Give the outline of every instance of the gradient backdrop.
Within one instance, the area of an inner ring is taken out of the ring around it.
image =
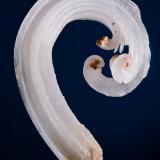
[[[160,25],[159,0],[134,0],[138,5],[142,12],[142,19],[148,31],[150,39],[150,43],[152,54],[151,67],[148,77],[130,94],[121,98],[114,98],[106,97],[96,92],[89,87],[85,81],[82,74],[83,64],[86,58],[93,54],[97,54],[101,56],[105,59],[106,63],[103,73],[108,76],[110,72],[108,68],[108,61],[112,55],[112,51],[108,53],[96,47],[95,42],[98,38],[104,35],[112,36],[108,29],[100,23],[91,21],[75,21],[67,25],[59,37],[54,47],[54,55],[53,57],[54,65],[60,87],[69,105],[80,121],[88,128],[98,141],[104,150],[104,160],[160,160],[160,72],[160,42],[159,38],[160,34]],[[18,89],[15,77],[13,61],[13,52],[16,35],[23,19],[36,0],[1,0],[0,3],[0,110],[0,160],[58,160],[45,143],[33,125],[21,99]]]

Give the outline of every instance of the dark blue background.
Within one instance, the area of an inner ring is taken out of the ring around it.
[[[152,56],[150,72],[146,79],[130,94],[121,98],[114,98],[106,97],[96,92],[89,87],[85,81],[82,74],[83,64],[86,58],[93,54],[97,54],[103,57],[106,62],[106,66],[103,70],[104,75],[109,75],[108,60],[113,55],[100,49],[95,46],[95,41],[103,35],[110,34],[107,28],[98,22],[86,21],[75,21],[67,25],[59,37],[54,47],[54,65],[60,87],[69,105],[80,121],[91,131],[102,147],[104,151],[104,159],[107,160],[160,160],[160,100],[159,96],[160,86],[160,46],[159,41],[160,31],[159,27],[160,23],[159,5],[158,0],[153,1],[147,0],[140,1],[134,0],[138,5],[142,12],[142,19],[149,33]],[[25,109],[19,93],[15,77],[13,61],[13,52],[16,35],[23,19],[36,0],[1,0],[0,9],[0,106],[1,110],[0,114],[0,159],[5,160],[31,160],[35,159],[44,160],[55,160],[57,159],[44,142],[33,125]]]

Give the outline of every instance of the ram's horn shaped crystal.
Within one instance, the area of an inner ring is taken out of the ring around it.
[[[47,144],[60,160],[102,160],[102,152],[101,148],[92,135],[76,118],[68,106],[60,90],[55,73],[52,60],[52,48],[57,38],[65,26],[70,22],[77,19],[84,20],[94,20],[102,23],[112,31],[112,38],[108,38],[106,35],[95,43],[101,48],[105,49],[107,54],[107,50],[114,50],[115,54],[118,50],[120,54],[116,54],[110,60],[109,64],[113,78],[107,78],[101,73],[102,68],[105,64],[102,58],[97,55],[92,55],[85,61],[83,69],[84,78],[91,87],[98,92],[108,96],[117,97],[123,96],[134,90],[147,75],[150,64],[150,53],[148,36],[145,28],[141,20],[139,8],[131,1],[129,0],[39,0],[30,11],[24,20],[18,34],[16,41],[14,58],[16,75],[20,91],[27,110],[34,124]],[[122,53],[125,45],[129,45],[129,53]]]

